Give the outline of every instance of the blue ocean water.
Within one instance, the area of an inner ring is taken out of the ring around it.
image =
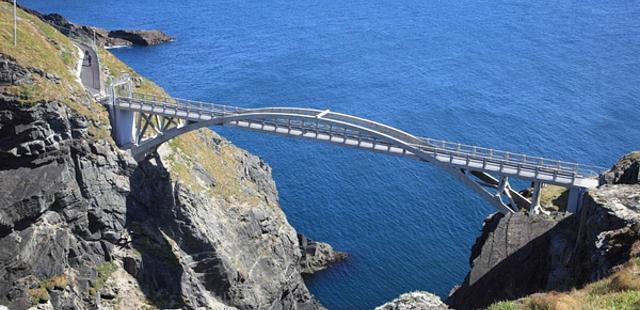
[[[174,43],[150,47],[113,50],[121,59],[175,96],[245,106],[292,106],[324,108],[374,119],[416,134],[566,160],[608,166],[625,153],[640,146],[640,5],[632,1],[410,1],[192,1],[60,1],[26,0],[21,3],[44,12],[59,12],[76,22],[110,28],[158,28],[178,38]],[[347,261],[306,280],[313,294],[329,309],[369,309],[410,290],[427,290],[443,296],[467,274],[469,252],[484,219],[494,209],[437,168],[411,161],[322,144],[222,128],[216,130],[236,144],[264,158],[271,166],[280,193],[281,204],[294,228],[314,239],[326,241],[351,255]]]

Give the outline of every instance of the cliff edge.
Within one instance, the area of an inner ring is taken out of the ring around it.
[[[210,130],[205,129],[184,135],[164,145],[147,160],[136,163],[129,154],[118,149],[111,138],[108,114],[81,86],[76,69],[82,57],[74,43],[36,16],[19,9],[18,47],[13,47],[9,22],[0,22],[0,185],[0,304],[13,309],[39,308],[72,309],[204,308],[211,309],[319,309],[323,308],[310,294],[301,277],[302,252],[297,234],[278,205],[278,197],[269,166],[260,159],[236,147]],[[166,95],[162,89],[137,74],[102,48],[99,55],[105,77],[126,72],[132,75],[138,90],[157,95]],[[13,9],[7,2],[0,2],[0,20],[9,21]]]
[[[640,246],[640,182],[637,177],[640,164],[640,152],[633,152],[625,156],[608,171],[601,176],[601,186],[584,194],[581,210],[576,214],[553,212],[549,215],[529,215],[521,212],[507,215],[495,214],[486,219],[481,234],[473,247],[470,259],[471,269],[463,284],[449,295],[448,304],[457,309],[473,309],[484,308],[497,301],[517,299],[537,292],[556,291],[568,291],[581,288],[590,283],[608,277],[637,254],[632,249]]]

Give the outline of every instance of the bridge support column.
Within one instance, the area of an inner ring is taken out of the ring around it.
[[[118,95],[116,87],[118,86],[112,83],[110,90],[109,88],[111,104],[109,109],[112,127],[112,136],[118,146],[121,147],[127,146],[133,144],[136,131],[135,126],[135,112],[115,108]],[[131,82],[125,84],[128,95],[131,96]]]
[[[505,176],[500,179],[500,180],[497,186],[497,188],[495,196],[502,201],[502,197],[503,193],[507,198],[508,200],[508,204],[514,211],[518,210],[518,206],[510,192],[512,191],[511,187],[509,183],[509,176]]]
[[[542,187],[542,182],[534,182],[534,188],[529,209],[530,214],[539,214],[543,211],[540,204],[540,195]]]
[[[584,188],[579,188],[575,187],[569,189],[569,192],[567,204],[567,211],[571,213],[576,213],[581,210],[580,209],[582,201],[583,196],[585,192]]]

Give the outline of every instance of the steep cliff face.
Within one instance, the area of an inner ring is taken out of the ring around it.
[[[135,164],[129,157],[119,153],[108,143],[95,140],[88,136],[86,119],[69,109],[66,105],[56,102],[38,104],[26,107],[14,102],[0,100],[0,156],[2,163],[0,170],[1,197],[0,212],[0,303],[16,309],[24,309],[31,305],[50,300],[60,308],[80,308],[98,302],[90,296],[95,295],[98,266],[113,260],[114,247],[125,232],[126,201],[129,188],[129,176]]]
[[[277,193],[266,165],[258,158],[236,149],[238,157],[242,157],[242,163],[236,173],[258,186],[260,192],[250,193],[258,199],[247,200],[195,192],[171,174],[161,156],[142,162],[134,171],[131,178],[131,188],[127,208],[127,226],[130,231],[129,245],[140,254],[125,257],[125,269],[143,283],[153,284],[146,288],[151,292],[163,291],[159,297],[171,296],[182,303],[167,306],[178,306],[192,308],[204,306],[214,308],[219,302],[242,309],[254,309],[264,307],[276,309],[317,308],[321,307],[311,297],[302,280],[299,269],[300,255],[295,231],[287,222],[283,213],[277,206]],[[230,148],[229,142],[219,139],[209,142],[214,149]],[[216,182],[202,169],[199,178],[210,180],[205,186],[215,186]],[[171,152],[168,147],[162,152]]]
[[[640,233],[640,185],[633,182],[638,163],[638,157],[634,157],[632,153],[624,158],[600,178],[624,184],[605,184],[585,194],[580,212],[573,215],[554,213],[550,216],[543,215],[533,216],[522,213],[511,214],[504,216],[496,214],[486,220],[481,234],[473,248],[470,260],[471,270],[464,282],[448,299],[448,304],[457,309],[472,309],[481,308],[499,300],[512,300],[540,291],[571,289],[608,276],[615,267],[628,261],[632,247],[639,245]]]
[[[203,130],[185,135],[161,147],[154,157],[139,163],[115,146],[110,137],[106,110],[87,95],[79,91],[82,86],[73,78],[76,58],[66,64],[66,51],[74,49],[71,42],[56,34],[54,29],[21,11],[20,31],[31,31],[37,51],[50,51],[48,63],[2,43],[0,47],[0,76],[3,82],[0,86],[0,253],[0,304],[13,309],[25,309],[32,306],[60,309],[93,309],[100,306],[123,309],[180,307],[190,309],[202,307],[213,309],[322,309],[309,293],[300,274],[302,257],[297,235],[278,206],[277,192],[268,166],[258,158],[239,149],[209,130]],[[152,83],[140,77],[105,51],[100,51],[106,72],[131,71],[140,90],[164,93]],[[0,2],[0,14],[8,13],[6,2]]]

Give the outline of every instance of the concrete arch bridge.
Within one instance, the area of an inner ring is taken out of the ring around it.
[[[488,201],[500,212],[507,213],[526,208],[535,213],[540,212],[540,192],[543,184],[559,185],[569,189],[568,210],[573,212],[577,211],[584,190],[598,186],[597,175],[603,168],[502,151],[416,136],[395,128],[366,119],[325,110],[285,107],[259,108],[254,109],[172,98],[157,97],[132,92],[131,80],[126,76],[113,80],[104,100],[110,111],[114,139],[121,148],[130,150],[136,160],[141,160],[163,143],[186,132],[209,126],[227,126],[260,132],[301,138],[416,160],[435,165],[458,179]],[[531,198],[526,198],[510,186],[510,177],[533,182],[534,190]]]

